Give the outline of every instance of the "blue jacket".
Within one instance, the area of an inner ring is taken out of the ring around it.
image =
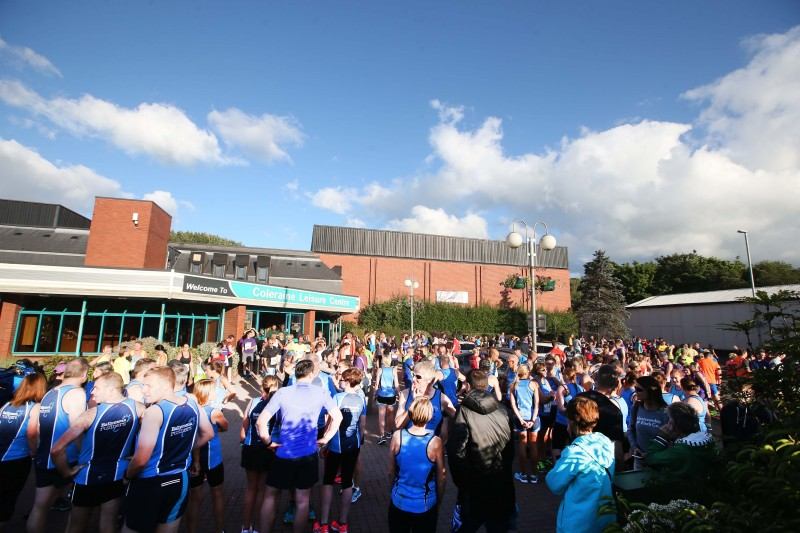
[[[612,492],[610,473],[613,477],[614,465],[614,445],[607,437],[599,433],[593,433],[580,436],[562,452],[560,459],[546,477],[547,484],[552,492],[563,497],[558,513],[557,524],[557,531],[567,533],[600,532],[616,518],[612,515],[597,516],[597,512],[602,505],[611,502]]]

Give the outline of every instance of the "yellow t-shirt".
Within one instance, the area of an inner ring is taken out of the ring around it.
[[[118,357],[113,363],[114,372],[118,373],[122,377],[124,384],[128,384],[130,380],[130,374],[131,366],[130,361],[123,357]]]

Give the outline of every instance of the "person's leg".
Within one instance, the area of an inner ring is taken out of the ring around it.
[[[243,500],[243,528],[249,527],[253,522],[253,510],[259,488],[258,485],[260,472],[253,470],[245,470],[246,474],[246,488]]]
[[[156,528],[156,533],[176,533],[179,528],[181,520],[180,518],[172,522],[164,524],[160,523]]]
[[[307,489],[295,489],[296,516],[293,526],[293,533],[305,533],[308,520],[311,488]]]
[[[342,488],[340,517],[339,522],[345,524],[348,522],[350,506],[352,502],[353,489],[359,485],[354,482],[354,473],[358,470],[359,460],[359,450],[358,448],[344,454],[342,461]]]
[[[431,509],[426,512],[414,515],[414,520],[411,529],[412,533],[436,533],[438,518],[438,506],[434,505]]]
[[[321,507],[320,524],[328,524],[330,516],[329,517],[330,507],[332,502],[333,492],[333,485],[324,484],[321,489]]]
[[[68,533],[81,533],[87,530],[88,522],[94,508],[92,507],[76,507],[74,504],[71,509],[68,521],[67,530]]]
[[[204,499],[204,488],[202,483],[199,485],[191,488],[190,490],[186,513],[187,525],[187,529],[189,533],[196,533],[198,526],[198,515]]]
[[[388,424],[387,422],[388,429],[387,433],[393,433],[395,429],[394,425],[395,413],[395,407],[395,405],[387,406],[387,416]]]
[[[379,437],[385,436],[385,426],[387,406],[383,404],[378,403],[378,421]]]
[[[222,483],[211,488],[211,496],[213,508],[214,521],[216,530],[217,533],[224,531],[224,485]]]
[[[120,507],[122,502],[122,498],[116,498],[100,505],[99,529],[99,533],[116,533],[117,529],[117,523]]]
[[[37,487],[35,493],[33,507],[29,515],[27,522],[27,533],[45,533],[47,517],[50,508],[55,501],[64,492],[64,487],[56,487],[53,485],[42,487]]]
[[[264,497],[261,509],[261,533],[270,533],[273,527],[275,516],[277,495],[281,492],[279,489],[266,485]]]
[[[528,472],[529,480],[535,477],[535,472],[537,467],[538,457],[538,432],[528,432],[527,442],[528,464],[529,468]]]
[[[519,464],[519,470],[522,475],[525,476],[528,469],[528,432],[524,430],[518,432],[518,438],[517,453]]]
[[[416,516],[405,512],[396,507],[393,503],[390,502],[389,507],[388,515],[389,533],[410,533],[412,526],[412,518]]]

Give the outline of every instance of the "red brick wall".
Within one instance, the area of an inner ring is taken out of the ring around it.
[[[97,197],[95,202],[85,260],[85,266],[100,266],[130,268],[150,268],[161,269],[165,268],[171,223],[171,216],[152,201],[133,200]],[[133,223],[132,218],[133,213],[138,213],[138,226]]]
[[[503,300],[501,283],[512,273],[526,275],[530,269],[510,266],[419,260],[328,254],[318,254],[327,267],[342,266],[343,293],[360,297],[362,307],[400,295],[409,295],[409,290],[402,282],[412,276],[420,285],[414,292],[415,298],[422,298],[429,301],[436,301],[436,291],[467,291],[470,305],[486,304],[499,305]],[[537,275],[549,275],[556,280],[556,291],[537,294],[537,308],[549,310],[565,310],[571,307],[569,283],[569,271],[565,269],[548,269],[536,268]],[[526,305],[530,306],[528,297],[523,290],[512,290],[508,298],[509,305],[518,305],[524,294]]]
[[[4,357],[10,355],[13,347],[14,338],[19,312],[21,308],[14,295],[4,294],[2,304],[0,307],[0,357]]]
[[[312,310],[304,313],[304,334],[309,336],[309,338],[313,340],[316,336],[315,326],[316,316],[316,312]]]
[[[241,337],[245,330],[246,306],[242,305],[243,306],[226,306],[223,330],[223,343],[228,335],[233,335],[235,340],[238,341]]]

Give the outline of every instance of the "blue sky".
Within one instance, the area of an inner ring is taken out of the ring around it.
[[[800,250],[793,244],[800,230],[800,5],[796,1],[556,2],[207,2],[40,2],[4,0],[0,12],[0,197],[60,203],[90,216],[94,195],[153,199],[174,215],[173,229],[213,232],[255,246],[308,250],[314,223],[503,239],[512,220],[545,221],[560,243],[569,246],[573,273],[600,247],[617,261],[646,260],[662,254],[690,251],[727,258],[745,255],[739,228],[750,231],[753,260],[778,259],[800,264]]]

